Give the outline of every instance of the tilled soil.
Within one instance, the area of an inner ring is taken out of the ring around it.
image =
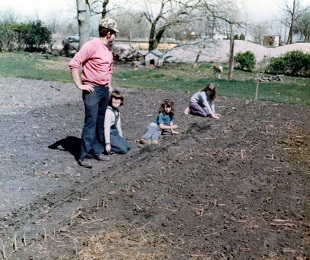
[[[121,111],[124,136],[132,143],[132,149],[127,155],[110,155],[110,162],[97,162],[92,169],[84,169],[77,164],[84,110],[80,92],[71,84],[11,78],[0,78],[0,129],[1,133],[0,146],[0,258],[13,259],[300,259],[309,259],[310,254],[309,151],[310,139],[309,106],[289,105],[219,97],[216,104],[217,111],[223,116],[218,120],[182,114],[190,98],[188,94],[155,90],[121,89],[125,97],[125,104]],[[171,98],[175,101],[177,110],[175,123],[179,125],[180,134],[163,136],[158,145],[142,146],[137,141],[155,115],[163,98]]]

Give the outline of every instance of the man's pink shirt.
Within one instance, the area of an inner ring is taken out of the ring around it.
[[[68,67],[72,70],[79,70],[82,64],[82,80],[83,84],[100,85],[107,86],[105,85],[110,85],[113,69],[113,55],[110,47],[104,43],[98,38],[96,38],[85,43],[80,50],[71,60]]]

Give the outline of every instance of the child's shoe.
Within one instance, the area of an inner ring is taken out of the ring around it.
[[[189,114],[190,110],[188,106],[184,111],[185,116],[186,115]]]
[[[150,144],[150,141],[147,140],[143,138],[142,137],[139,141],[140,144]]]
[[[90,158],[81,158],[83,159],[79,159],[78,162],[79,165],[86,168],[90,168],[88,169],[92,168],[92,163]]]

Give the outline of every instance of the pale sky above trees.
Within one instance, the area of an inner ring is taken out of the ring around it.
[[[28,19],[38,18],[44,21],[45,17],[47,17],[50,13],[55,12],[59,12],[60,16],[63,12],[64,13],[68,14],[69,10],[75,13],[75,6],[76,0],[55,0],[51,1],[33,0],[0,0],[0,5],[2,10],[10,9],[20,14],[23,18]],[[254,21],[259,21],[264,20],[269,18],[273,19],[274,17],[279,11],[281,5],[286,0],[243,0],[248,10],[248,18]],[[310,6],[310,0],[301,0],[301,4],[304,6]],[[124,5],[129,2],[126,0],[117,0],[118,4],[122,1],[124,2]],[[135,3],[138,4],[139,2],[143,3],[143,0],[136,0]],[[291,1],[287,0],[289,2]]]

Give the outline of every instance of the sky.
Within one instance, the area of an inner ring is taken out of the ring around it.
[[[249,18],[253,19],[254,21],[269,20],[275,19],[277,15],[279,15],[280,10],[284,3],[288,3],[289,5],[293,5],[293,0],[244,0],[244,2],[246,6],[249,13]],[[299,0],[302,6],[310,6],[310,0]]]
[[[8,8],[17,12],[23,17],[27,18],[38,18],[42,20],[52,12],[62,14],[71,10],[75,10],[75,6],[76,0],[15,0],[0,0],[1,10],[5,10]],[[243,0],[246,6],[249,14],[249,18],[254,21],[260,21],[266,19],[274,18],[279,10],[281,5],[285,1],[289,2],[293,2],[293,0]],[[310,0],[300,0],[303,6],[310,6]],[[136,0],[136,2],[143,1],[141,0]],[[117,1],[120,2],[120,0]]]
[[[68,12],[68,10],[74,10],[75,6],[76,0],[20,0],[0,0],[1,11],[6,10],[12,10],[22,16],[22,18],[38,18],[42,20],[47,17],[51,13],[59,13]]]

